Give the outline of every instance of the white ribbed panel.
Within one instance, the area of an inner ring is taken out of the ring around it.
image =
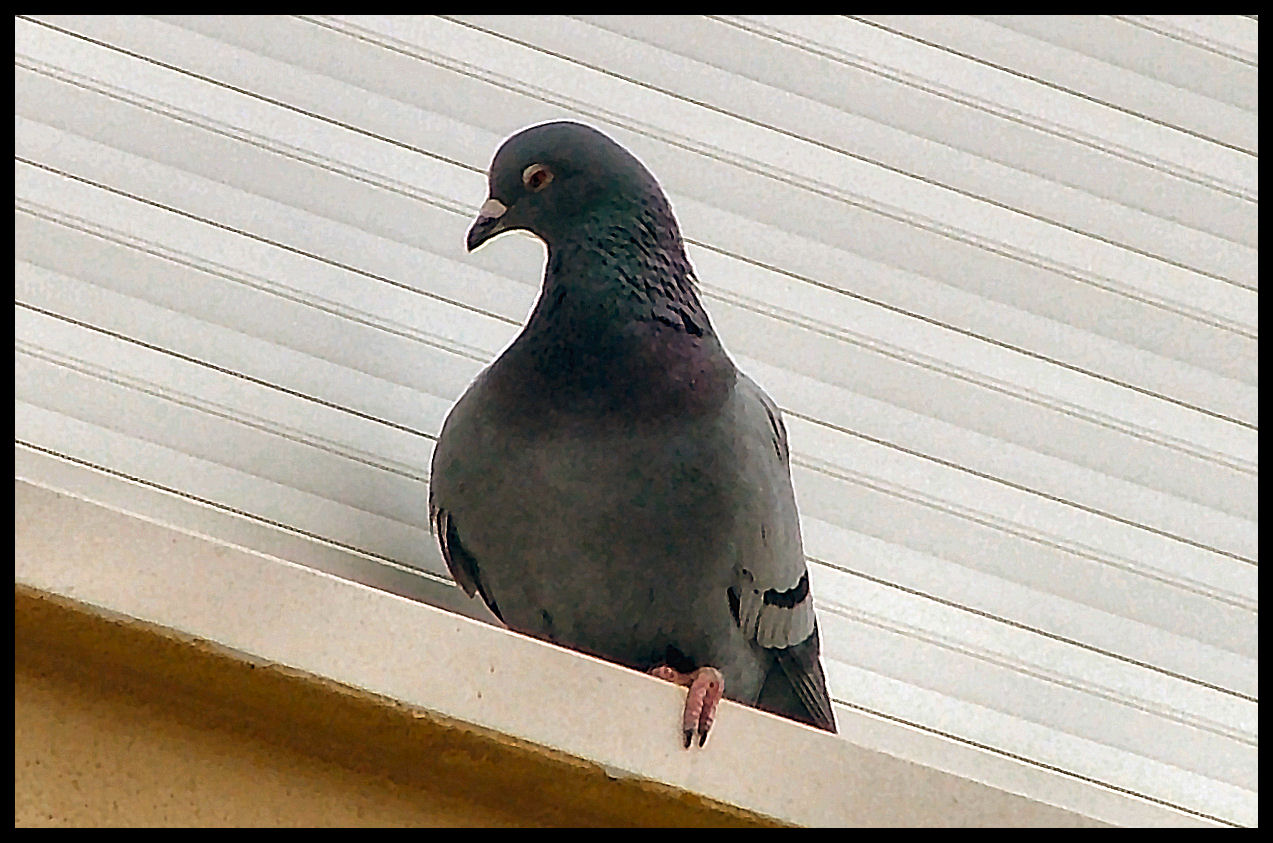
[[[537,292],[543,247],[511,236],[467,256],[462,236],[484,194],[486,164],[503,137],[533,122],[568,116],[594,124],[633,150],[658,174],[677,211],[715,323],[731,351],[785,409],[833,696],[844,712],[866,712],[926,737],[905,750],[919,762],[955,765],[942,747],[973,747],[1198,818],[1249,825],[1257,821],[1258,269],[1257,22],[1244,17],[875,18],[843,18],[59,18],[15,20],[15,414],[19,474],[133,512],[432,601],[455,604],[427,524],[425,498],[433,436],[468,380],[515,335]]]

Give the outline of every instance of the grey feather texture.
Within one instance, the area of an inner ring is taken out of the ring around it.
[[[461,397],[444,423],[433,458],[429,510],[448,568],[467,594],[481,598],[510,628],[644,671],[665,663],[683,672],[710,665],[722,673],[726,697],[832,731],[836,730],[819,655],[817,630],[791,481],[785,428],[774,402],[725,354],[699,298],[673,211],[655,179],[637,159],[602,133],[577,123],[560,122],[531,127],[506,140],[490,166],[490,196],[468,237],[469,249],[506,230],[528,230],[548,244],[548,259],[540,297],[522,333]]]

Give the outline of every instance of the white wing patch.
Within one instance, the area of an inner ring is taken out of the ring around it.
[[[767,648],[783,649],[805,641],[814,631],[813,603],[806,571],[794,586],[784,591],[760,588],[750,570],[740,569],[733,591],[737,599],[737,620],[745,635]]]

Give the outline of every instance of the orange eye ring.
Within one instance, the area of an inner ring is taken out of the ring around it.
[[[553,173],[548,167],[542,164],[537,163],[529,166],[523,171],[522,178],[524,186],[533,193],[541,191],[550,184],[553,179]]]

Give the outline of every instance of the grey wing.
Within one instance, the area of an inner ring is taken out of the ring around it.
[[[470,598],[478,594],[492,613],[502,621],[504,619],[496,603],[483,582],[477,561],[465,548],[460,540],[458,530],[449,512],[434,505],[431,498],[430,503],[430,520],[431,528],[437,537],[443,558],[450,574]]]
[[[740,403],[736,420],[745,438],[738,450],[746,462],[744,482],[755,495],[751,517],[759,520],[735,568],[730,600],[739,624],[748,637],[766,648],[783,649],[807,640],[814,631],[814,614],[790,474],[787,438],[780,412],[770,398],[751,380],[741,375],[738,387]]]
[[[744,449],[754,463],[754,485],[765,494],[759,543],[747,549],[746,558],[736,567],[729,595],[731,612],[746,636],[771,652],[782,675],[771,675],[766,685],[784,681],[809,716],[801,717],[798,712],[781,712],[830,731],[836,731],[819,655],[819,640],[790,475],[789,448],[780,410],[759,386],[746,377],[740,377],[740,397],[744,399],[743,423],[751,436],[767,438],[767,446]]]
[[[478,417],[483,404],[481,389],[485,375],[485,370],[464,393],[448,413],[437,439],[431,464],[428,498],[430,528],[438,541],[443,559],[451,576],[469,597],[480,596],[490,611],[503,622],[503,616],[482,575],[478,559],[461,543],[460,532],[453,510],[462,507],[459,502],[464,500],[462,474],[457,478],[457,469],[464,463],[458,457],[487,454],[491,444],[479,436],[485,428]]]
[[[801,721],[833,733],[837,731],[820,659],[820,647],[818,630],[815,622],[814,632],[804,642],[787,648],[774,651],[777,667],[769,672],[757,703],[758,707]]]

